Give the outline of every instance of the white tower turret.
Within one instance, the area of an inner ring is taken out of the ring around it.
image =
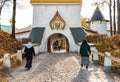
[[[93,14],[92,19],[91,17],[91,21],[89,21],[90,27],[91,30],[95,31],[99,34],[108,34],[107,31],[107,24],[108,20],[105,20],[105,19],[98,6],[97,7],[94,13]]]

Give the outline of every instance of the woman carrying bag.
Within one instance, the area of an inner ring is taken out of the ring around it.
[[[34,55],[35,57],[35,51],[33,46],[31,42],[28,42],[28,45],[27,43],[24,50],[26,61],[25,69],[26,67],[29,71],[31,67],[32,69],[32,60]]]

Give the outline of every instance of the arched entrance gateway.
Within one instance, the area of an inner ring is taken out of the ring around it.
[[[40,28],[40,29],[39,33],[38,30],[35,30],[35,32],[33,32],[34,36],[32,35],[31,35],[33,42],[36,42],[36,39],[39,43],[39,51],[42,52],[53,52],[51,53],[57,52],[63,52],[61,51],[68,52],[74,52],[78,51],[78,42],[82,41],[83,37],[84,38],[83,34],[84,36],[83,32],[85,33],[81,27],[81,22],[80,17],[81,19],[80,11],[81,13],[82,0],[31,0],[31,3],[33,7],[34,12],[33,13],[33,23],[32,28],[36,28],[36,27]],[[60,46],[60,51],[59,51],[59,47],[57,46]]]
[[[56,34],[53,34],[48,38],[47,47],[48,52],[57,53],[55,52],[60,53],[65,52],[69,52],[69,43],[67,38],[65,37],[67,36],[63,36],[65,35],[58,33],[54,33]]]

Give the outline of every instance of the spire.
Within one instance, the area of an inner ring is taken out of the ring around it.
[[[98,6],[97,7],[91,19],[91,21],[101,21],[105,20],[105,19]]]

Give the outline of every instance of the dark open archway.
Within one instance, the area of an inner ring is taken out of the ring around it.
[[[68,40],[66,36],[60,33],[54,33],[56,34],[52,34],[48,39],[47,46],[47,51],[50,52],[54,53],[55,52],[59,52],[60,53],[65,52],[69,52],[69,44]]]

